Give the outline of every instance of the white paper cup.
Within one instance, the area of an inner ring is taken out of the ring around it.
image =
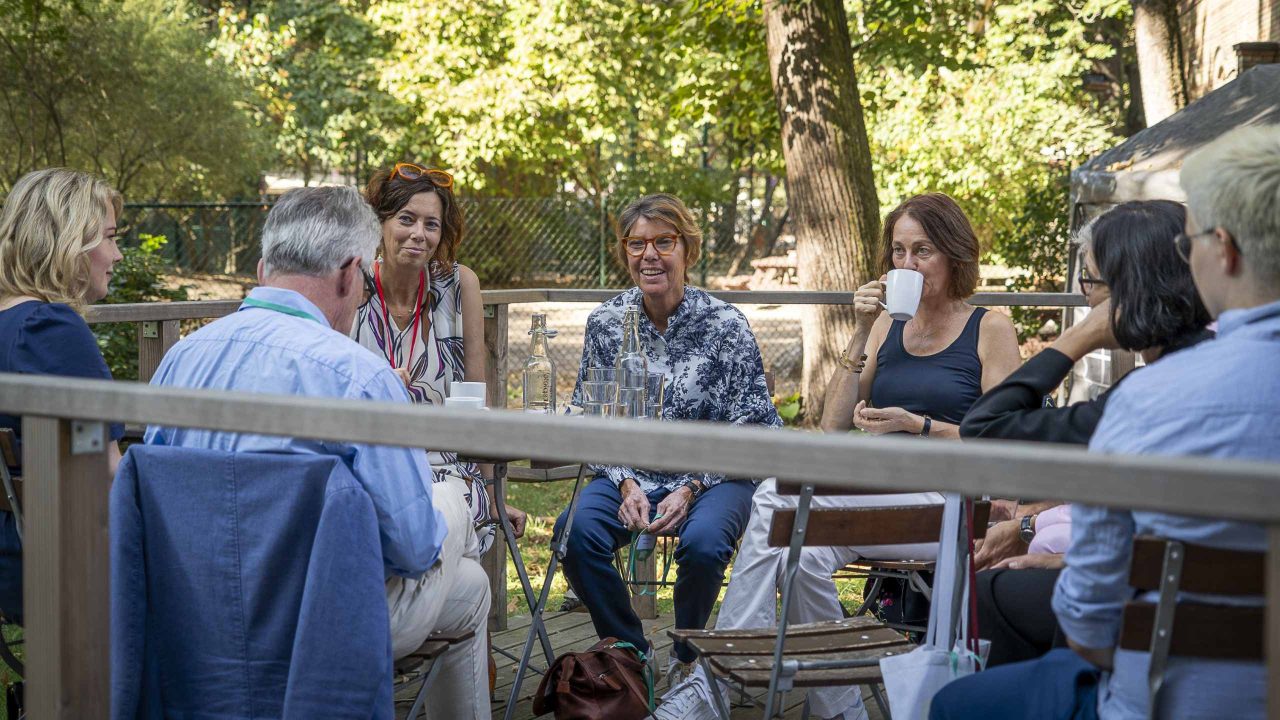
[[[486,383],[482,382],[460,382],[452,382],[449,387],[450,397],[479,399],[483,403],[487,400],[486,391]]]
[[[476,409],[485,409],[484,401],[479,398],[452,396],[446,398],[444,404],[446,407]]]
[[[896,269],[888,272],[885,293],[886,301],[880,304],[888,311],[891,318],[895,320],[906,321],[911,319],[916,313],[922,293],[924,279],[922,274],[914,270],[902,269]]]

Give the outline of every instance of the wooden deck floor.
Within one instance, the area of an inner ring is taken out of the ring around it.
[[[595,642],[596,636],[587,613],[553,613],[548,615],[547,624],[553,648],[556,653],[585,649]],[[515,673],[516,662],[495,651],[498,672],[492,707],[494,720],[503,718]],[[511,616],[508,630],[495,633],[492,640],[495,650],[502,649],[516,656],[520,654],[529,629],[529,616]],[[673,626],[673,619],[668,615],[644,622],[646,633],[655,645],[659,668],[665,668],[671,643],[665,632]],[[523,682],[516,710],[513,715],[514,720],[526,720],[533,717],[530,699],[542,676],[530,670]],[[397,696],[397,718],[406,716],[418,687],[414,682]],[[799,720],[804,699],[803,693],[790,693],[787,699],[788,708],[784,716],[788,720]],[[731,713],[734,719],[761,718],[764,710],[736,705]],[[869,693],[863,690],[871,720],[883,720]],[[540,669],[544,668],[544,660],[535,645],[534,665]],[[665,683],[658,679],[658,694],[665,690]],[[448,717],[446,712],[435,717]]]

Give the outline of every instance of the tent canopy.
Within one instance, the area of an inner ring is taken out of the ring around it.
[[[1166,199],[1184,201],[1185,197],[1178,183],[1178,174],[1185,156],[1230,130],[1245,125],[1280,124],[1280,63],[1255,66],[1229,83],[1204,96],[1168,118],[1132,136],[1117,146],[1094,157],[1072,173],[1071,186],[1073,205],[1112,204],[1133,200]]]

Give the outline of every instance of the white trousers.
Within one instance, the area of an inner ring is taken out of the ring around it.
[[[761,483],[754,495],[751,514],[733,565],[731,578],[717,618],[716,629],[744,629],[773,627],[777,625],[777,606],[784,577],[788,548],[769,546],[768,539],[773,513],[776,509],[795,509],[798,497],[778,495],[775,481],[771,479]],[[788,623],[807,623],[840,620],[844,616],[832,575],[846,565],[860,558],[884,560],[934,560],[937,553],[937,543],[856,547],[807,547],[803,549],[791,597]],[[811,507],[820,508],[942,504],[943,499],[940,493],[910,493],[889,495],[815,496]],[[856,715],[861,705],[861,696],[856,686],[816,688],[809,691],[811,710],[817,717],[826,718],[851,711]]]
[[[440,556],[440,562],[417,581],[396,576],[387,580],[386,587],[394,658],[402,658],[418,648],[433,631],[475,630],[474,638],[452,648],[436,661],[438,665],[427,693],[426,712],[427,718],[465,718],[471,720],[488,720],[491,716],[488,688],[487,621],[491,600],[488,578],[478,560],[478,542],[473,529],[472,513],[465,499],[465,481],[433,483],[433,503],[445,517],[449,529]]]

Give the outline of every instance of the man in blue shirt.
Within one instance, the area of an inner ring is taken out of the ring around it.
[[[1280,290],[1280,125],[1234,130],[1187,158],[1180,173],[1188,204],[1187,232],[1175,238],[1206,307],[1218,320],[1217,338],[1168,357],[1136,373],[1113,392],[1089,447],[1096,452],[1280,460]],[[1099,717],[1105,720],[1147,718],[1150,713],[1147,684],[1149,653],[1116,650],[1123,606],[1135,593],[1127,582],[1133,536],[1143,534],[1233,550],[1266,551],[1265,530],[1257,524],[1077,505],[1073,507],[1072,541],[1052,604],[1071,649],[1054,651],[1039,660],[1005,666],[953,683],[936,696],[930,717],[935,720],[976,717]],[[1266,698],[1264,670],[1260,663],[1173,657],[1169,660],[1158,700],[1159,718],[1264,718]],[[1199,602],[1225,602],[1210,596],[1193,598]]]
[[[166,354],[152,381],[153,385],[401,402],[411,402],[402,381],[386,363],[346,336],[363,293],[362,265],[370,263],[382,232],[373,212],[353,188],[306,188],[287,193],[273,207],[264,226],[258,288],[251,292],[236,313],[214,322],[181,340]],[[476,630],[475,639],[452,649],[433,678],[432,698],[456,717],[489,717],[485,625],[490,601],[487,577],[475,557],[465,555],[472,530],[465,497],[446,484],[434,484],[425,450],[187,428],[149,427],[147,443],[231,451],[308,453],[341,456],[372,499],[377,517],[386,573],[393,651],[397,658],[412,652],[434,631]]]

